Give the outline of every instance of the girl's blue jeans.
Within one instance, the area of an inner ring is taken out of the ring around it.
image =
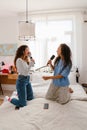
[[[32,100],[34,98],[33,95],[33,91],[31,85],[30,81],[29,83],[30,77],[31,76],[27,76],[19,75],[17,81],[16,82],[16,86],[18,97],[18,99],[14,98],[11,100],[11,103],[17,106],[18,107],[22,107],[27,105],[27,100]]]

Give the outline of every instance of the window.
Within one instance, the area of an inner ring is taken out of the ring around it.
[[[73,51],[72,37],[72,33],[73,27],[72,20],[70,19],[68,20],[63,20],[47,21],[37,21],[36,24],[36,39],[35,41],[27,42],[32,53],[33,58],[34,57],[36,64],[35,63],[35,68],[36,68],[46,65],[46,64],[48,60],[53,54],[57,56],[56,51],[60,43],[65,43],[69,45],[72,51]]]

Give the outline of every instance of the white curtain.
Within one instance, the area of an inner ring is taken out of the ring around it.
[[[46,65],[46,64],[49,59],[53,54],[56,55],[56,51],[59,45],[59,44],[64,43],[68,44],[70,47],[73,53],[73,43],[74,39],[73,34],[73,30],[74,26],[73,21],[73,17],[65,18],[59,19],[58,17],[54,18],[46,17],[45,19],[41,19],[40,21],[40,19],[35,21],[36,28],[35,33],[36,38],[35,41],[27,41],[22,43],[25,44],[29,45],[29,47],[32,53],[32,55],[35,60],[35,68],[36,68]]]

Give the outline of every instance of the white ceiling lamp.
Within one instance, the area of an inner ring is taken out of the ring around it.
[[[26,41],[30,40],[35,38],[35,24],[31,22],[31,20],[28,21],[28,0],[26,0],[26,21],[20,21],[19,24],[19,40]]]

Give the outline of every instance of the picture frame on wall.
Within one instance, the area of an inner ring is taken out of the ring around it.
[[[0,56],[13,56],[15,53],[17,49],[17,44],[0,44]]]

